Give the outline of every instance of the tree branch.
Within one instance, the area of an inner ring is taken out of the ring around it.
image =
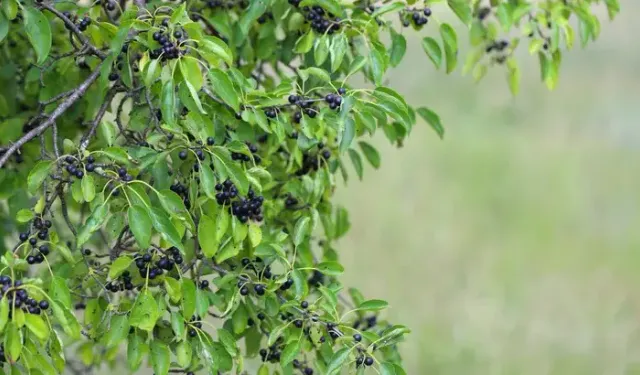
[[[49,115],[47,120],[28,132],[9,147],[0,158],[0,169],[4,166],[10,157],[12,155],[23,145],[43,132],[49,127],[70,107],[86,92],[91,85],[100,75],[100,71],[101,63],[89,77],[81,84]]]

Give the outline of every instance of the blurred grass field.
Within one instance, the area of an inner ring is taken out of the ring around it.
[[[381,148],[384,163],[380,170],[365,169],[365,182],[352,180],[338,192],[339,200],[351,210],[352,230],[339,246],[347,270],[345,283],[362,288],[371,297],[387,299],[392,305],[389,317],[414,329],[403,349],[409,374],[640,374],[640,169],[637,162],[640,155],[640,50],[637,38],[640,27],[635,20],[640,4],[622,0],[622,14],[612,25],[604,19],[601,38],[586,50],[576,49],[565,56],[558,89],[550,94],[540,82],[534,57],[525,66],[520,96],[511,98],[502,69],[496,69],[477,86],[468,78],[436,74],[415,37],[411,42],[404,63],[391,74],[389,84],[407,96],[412,104],[426,105],[440,113],[447,132],[443,142],[425,125],[417,127],[403,149],[392,148],[382,135],[372,141]]]

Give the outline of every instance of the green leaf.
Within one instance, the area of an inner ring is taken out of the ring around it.
[[[511,93],[514,95],[518,95],[520,85],[521,73],[516,61],[512,57],[507,61],[508,71],[508,81]]]
[[[350,117],[347,117],[344,123],[344,127],[340,141],[339,149],[341,153],[345,151],[349,148],[355,137],[356,133],[356,125],[354,120]]]
[[[250,223],[249,225],[248,232],[248,236],[252,246],[256,247],[261,243],[262,239],[262,232],[260,226],[259,226],[254,223]]]
[[[71,306],[71,294],[69,288],[68,288],[66,279],[62,278],[58,276],[52,278],[49,292],[52,299],[57,301],[65,307],[69,309]]]
[[[220,242],[227,230],[229,226],[230,218],[229,214],[224,210],[220,210],[217,218],[216,229],[216,242]]]
[[[423,49],[424,49],[428,56],[431,60],[436,68],[439,69],[441,65],[442,61],[442,52],[440,47],[437,41],[430,37],[425,37],[422,42]]]
[[[41,161],[31,170],[27,178],[28,191],[33,194],[40,188],[41,188],[43,183],[48,176],[50,168],[54,162],[48,161]]]
[[[293,239],[294,245],[299,246],[305,239],[309,233],[310,229],[310,219],[307,215],[299,219],[296,223],[293,233]]]
[[[175,89],[172,79],[164,83],[161,94],[161,107],[162,119],[170,125],[175,125]]]
[[[176,348],[176,353],[177,363],[183,368],[188,368],[191,362],[193,354],[193,350],[191,345],[189,341],[185,340],[180,342]]]
[[[348,152],[350,158],[358,176],[361,181],[363,177],[363,165],[362,160],[359,154],[353,149],[349,149]]]
[[[126,339],[130,329],[129,320],[127,315],[112,315],[110,318],[110,323],[108,331],[106,332],[104,341],[107,347],[115,347],[119,345],[124,339]]]
[[[190,279],[184,278],[182,282],[182,312],[184,316],[190,318],[195,313],[196,307],[196,286],[194,282]]]
[[[447,0],[448,5],[451,9],[465,25],[470,25],[472,18],[472,12],[468,0]]]
[[[85,174],[83,178],[81,183],[82,191],[84,199],[86,202],[90,202],[94,199],[96,194],[95,189],[95,185],[94,180],[92,176],[88,174]]]
[[[114,161],[120,163],[125,164],[129,164],[129,160],[128,155],[126,151],[120,147],[116,147],[114,146],[115,147],[110,147],[105,149],[101,151],[100,152],[104,154]]]
[[[145,331],[151,332],[155,326],[158,318],[158,307],[157,303],[148,289],[146,289],[141,293],[139,294],[131,313],[129,321],[130,325]]]
[[[350,76],[356,73],[362,69],[366,64],[367,63],[367,59],[365,57],[361,56],[356,56],[352,62],[350,67],[349,70],[348,76]]]
[[[115,124],[111,121],[103,119],[100,124],[98,129],[102,138],[109,146],[113,145],[118,135],[118,130]],[[153,60],[155,62],[159,60]]]
[[[416,109],[416,111],[436,132],[441,139],[443,138],[444,134],[444,128],[441,123],[440,118],[436,113],[425,107],[421,107]]]
[[[167,375],[169,370],[170,364],[170,360],[171,354],[169,348],[165,344],[158,340],[152,340],[150,347],[150,361],[155,375]]]
[[[309,76],[313,76],[318,78],[322,81],[327,83],[331,81],[331,79],[328,73],[324,70],[319,68],[314,67],[310,67],[306,69],[298,69],[298,73],[300,77],[301,77],[303,81],[307,81],[309,78]]]
[[[380,365],[380,374],[383,375],[406,375],[405,371],[400,366],[395,364],[391,362],[385,362]]]
[[[238,353],[238,348],[237,350],[236,340],[232,334],[228,331],[222,328],[217,329],[218,338],[225,348],[230,355],[234,358]]]
[[[362,151],[369,163],[375,168],[379,168],[381,164],[381,160],[380,155],[376,149],[368,143],[364,141],[360,141],[359,144]]]
[[[33,211],[28,209],[22,209],[17,213],[16,218],[16,220],[21,223],[25,223],[30,221],[31,220],[35,217],[35,215]]]
[[[249,8],[243,11],[242,16],[238,23],[242,36],[246,36],[248,34],[249,30],[257,19],[267,10],[268,2],[267,0],[255,0],[250,2]]]
[[[189,19],[186,13],[186,3],[182,3],[180,6],[174,9],[170,19],[170,24],[176,24],[189,21]]]
[[[350,348],[345,347],[339,350],[333,354],[329,363],[327,370],[327,375],[333,375],[338,374],[349,356],[350,352]]]
[[[296,293],[296,298],[300,299],[305,297],[308,293],[308,286],[307,281],[303,272],[298,269],[294,269],[291,274],[293,280]]]
[[[381,52],[374,48],[370,52],[369,56],[372,75],[375,85],[378,86],[382,84],[382,79],[386,70],[386,65],[384,57]]]
[[[245,306],[241,303],[236,309],[233,314],[232,318],[232,322],[233,332],[237,335],[242,334],[245,330],[247,326],[248,316]]]
[[[298,39],[296,43],[294,48],[294,52],[300,54],[304,54],[310,51],[313,46],[314,38],[314,34],[310,29],[309,31]]]
[[[299,353],[301,349],[301,344],[299,340],[292,340],[285,346],[281,353],[280,363],[284,367],[293,361]]]
[[[165,211],[158,207],[152,207],[150,210],[152,224],[155,229],[173,246],[184,252],[184,248],[181,241],[181,237],[176,228],[166,215]]]
[[[128,212],[128,218],[129,226],[138,244],[142,248],[149,248],[152,232],[152,222],[148,212],[146,209],[139,205],[134,205],[129,207]]]
[[[387,4],[386,4],[377,8],[371,15],[371,17],[375,18],[387,13],[398,11],[405,8],[406,5],[402,2],[392,2]]]
[[[81,246],[89,240],[92,234],[100,228],[105,220],[109,212],[108,208],[108,204],[101,204],[94,209],[92,213],[87,220],[85,224],[80,230],[78,234],[77,242],[77,246]]]
[[[44,14],[34,7],[26,6],[23,10],[24,23],[25,31],[30,42],[36,51],[37,59],[37,64],[42,64],[48,56],[52,45],[52,35],[50,26],[48,20]]]
[[[9,30],[9,25],[10,25],[9,21],[4,14],[4,13],[0,12],[0,42],[1,42],[5,39],[8,34]]]
[[[148,345],[144,341],[140,335],[133,334],[129,336],[127,347],[127,362],[128,366],[131,371],[136,371],[141,365],[144,357],[149,350]]]
[[[407,45],[406,39],[403,35],[393,31],[391,33],[392,39],[392,43],[391,48],[389,52],[390,62],[390,66],[394,67],[398,66],[405,54],[406,50],[406,43]],[[392,3],[395,4],[402,4],[400,3]]]
[[[388,303],[387,302],[383,300],[374,299],[372,300],[368,300],[361,303],[357,308],[358,310],[365,311],[378,311],[384,309],[388,307]]]
[[[172,301],[176,303],[180,302],[182,296],[181,285],[177,280],[171,277],[167,277],[164,279],[165,287],[167,293]]]
[[[189,215],[182,199],[179,195],[169,189],[165,189],[158,192],[157,195],[161,205],[166,212],[172,217],[175,217],[183,219],[189,216]]]
[[[235,256],[239,253],[240,249],[239,246],[238,246],[231,241],[228,241],[216,255],[216,263],[220,263]]]
[[[204,80],[199,66],[198,60],[193,57],[189,56],[185,56],[179,59],[179,63],[180,71],[184,79],[194,88],[196,92],[202,88]]]
[[[9,20],[13,20],[17,17],[18,11],[18,1],[16,0],[3,0],[1,4],[3,10],[6,16]]]
[[[327,261],[321,263],[316,266],[317,269],[324,274],[328,275],[332,275],[334,276],[342,274],[344,271],[344,267],[340,264],[337,262],[331,261]]]
[[[450,73],[456,68],[457,64],[458,44],[457,40],[457,36],[454,30],[450,25],[446,23],[442,23],[440,27],[440,33],[443,41],[443,45],[446,59],[446,72]]]
[[[109,272],[109,279],[114,280],[117,278],[126,270],[127,270],[133,261],[133,259],[127,256],[121,256],[115,260],[110,267]]]
[[[213,54],[222,59],[227,65],[232,66],[233,64],[233,55],[227,44],[219,38],[212,36],[208,36],[203,40],[201,42],[201,49],[208,52]]]
[[[226,73],[219,69],[209,69],[209,77],[211,81],[211,89],[223,101],[237,112],[240,110],[240,98],[231,81]]]
[[[331,57],[331,71],[334,72],[339,68],[343,61],[349,47],[349,42],[346,36],[342,34],[333,37],[330,49]]]
[[[320,39],[316,39],[314,51],[314,58],[317,66],[321,66],[325,62],[329,55],[329,47],[330,41],[328,35],[323,35]]]
[[[246,195],[249,189],[249,182],[245,173],[236,163],[231,160],[225,150],[217,147],[212,150],[215,157],[213,160],[215,166],[219,172],[222,170],[226,172],[238,190],[242,195]]]
[[[79,339],[81,334],[81,328],[78,322],[76,317],[70,312],[68,308],[64,306],[59,302],[54,299],[50,301],[54,316],[58,322],[62,327],[65,333],[71,338],[75,339]]]
[[[201,248],[204,254],[208,258],[213,257],[216,253],[218,249],[218,242],[216,238],[216,225],[214,221],[209,217],[205,215],[201,215],[198,227],[198,240]]]
[[[18,359],[21,353],[22,349],[22,335],[20,330],[15,322],[10,322],[7,327],[4,338],[4,344],[5,356],[9,363],[15,363]]]
[[[3,297],[0,301],[0,331],[1,333],[4,329],[9,319],[9,306],[8,297]]]
[[[47,341],[50,335],[50,331],[49,327],[40,315],[26,314],[25,317],[25,324],[28,329],[37,337],[43,342]]]

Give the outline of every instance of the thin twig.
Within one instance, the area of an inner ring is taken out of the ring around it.
[[[21,147],[26,143],[37,136],[38,136],[54,123],[58,117],[59,117],[77,101],[82,97],[82,96],[99,76],[101,63],[96,69],[85,81],[76,88],[74,92],[70,95],[48,116],[47,120],[43,122],[38,126],[31,130],[11,145],[0,158],[0,167],[1,169],[11,156]]]

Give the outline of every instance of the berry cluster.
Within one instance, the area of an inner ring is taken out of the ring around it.
[[[162,46],[151,51],[149,56],[153,59],[157,59],[161,57],[163,61],[179,58],[182,55],[186,54],[187,50],[185,49],[180,49],[178,44],[183,37],[183,31],[177,30],[172,34],[176,41],[172,41],[170,35],[166,35],[161,31],[157,31],[153,33],[153,40],[159,43]],[[162,20],[162,26],[168,27],[168,17]]]
[[[415,27],[420,27],[428,23],[428,17],[430,17],[432,13],[430,8],[419,9],[415,9],[411,8],[406,10],[403,19],[403,26],[407,27],[411,25],[412,22]]]
[[[302,369],[301,370],[304,375],[313,375],[314,373],[313,369],[307,366],[298,360],[296,359],[294,359],[292,363],[294,368],[298,369]]]
[[[179,182],[175,182],[177,183],[170,185],[170,190],[174,192],[180,196],[181,197],[184,204],[187,209],[190,209],[191,205],[191,203],[189,197],[189,190],[187,186]]]
[[[64,160],[66,164],[66,170],[70,175],[74,176],[79,179],[82,179],[84,176],[84,172],[82,164],[79,162],[74,157],[69,155],[70,156],[66,156]],[[93,164],[95,162],[94,157],[91,156],[87,157],[87,163],[92,165],[91,171],[95,170],[94,169]]]
[[[152,280],[161,275],[166,271],[172,270],[175,265],[179,265],[183,263],[183,259],[178,249],[173,247],[168,250],[171,256],[164,255],[159,257],[153,265],[153,256],[148,252],[135,260],[136,266],[139,270],[140,276],[146,278],[148,273],[148,278]]]
[[[114,293],[121,291],[128,290],[133,290],[134,286],[129,271],[124,271],[122,275],[117,280],[113,280],[106,284],[105,287],[108,290]]]
[[[293,209],[297,206],[299,202],[297,198],[296,198],[290,194],[286,194],[285,205],[286,208],[289,209]]]
[[[225,9],[231,9],[237,6],[238,7],[242,9],[247,8],[249,4],[248,1],[244,0],[238,1],[227,1],[226,3],[222,0],[206,0],[205,2],[205,6],[212,9],[218,8]]]
[[[196,315],[193,315],[189,321],[188,324],[189,328],[188,333],[190,337],[196,337],[197,333],[196,328],[201,329],[202,328],[201,317]]]
[[[36,252],[32,255],[28,255],[26,259],[27,263],[31,265],[35,264],[39,264],[43,262],[45,258],[44,257],[49,254],[50,250],[48,245],[46,244],[42,244],[44,245],[40,245]],[[34,245],[34,250],[36,250],[35,246]]]
[[[86,16],[81,19],[81,20],[77,25],[78,29],[81,31],[85,31],[87,28],[91,23],[91,18],[87,16]]]
[[[341,19],[331,13],[327,12],[321,7],[317,5],[311,6],[313,7],[306,6],[302,8],[303,13],[305,13],[305,20],[311,24],[311,28],[319,34],[332,34],[340,30],[341,24],[340,26]],[[297,8],[301,1],[299,0],[289,0],[289,3]]]
[[[236,216],[241,223],[245,223],[250,219],[258,222],[263,220],[262,211],[262,205],[264,201],[264,196],[257,196],[251,188],[248,192],[246,199],[239,197],[237,189],[230,179],[221,184],[216,184],[215,188],[218,192],[216,195],[216,200],[219,205],[224,205],[229,207],[229,211],[232,215]],[[239,198],[236,200],[232,200],[235,198]]]
[[[502,52],[509,46],[509,42],[506,40],[502,40],[498,41],[494,41],[489,44],[486,48],[486,53],[490,53],[494,51],[498,52]]]
[[[235,152],[231,152],[231,156],[232,160],[239,161],[247,162],[251,161],[251,157],[254,159],[256,164],[260,164],[261,163],[261,159],[259,155],[257,155],[258,151],[258,147],[255,145],[248,142],[247,141],[247,146],[252,155],[252,156],[247,155],[245,154]]]
[[[49,220],[44,220],[44,221],[40,218],[35,218],[33,221],[33,228],[38,230],[37,237],[30,237],[30,232],[23,232],[19,234],[19,240],[22,242],[29,241],[29,244],[35,248],[38,244],[38,240],[44,241],[48,239],[49,231],[49,227],[50,229],[53,223]],[[43,245],[39,247],[45,251],[41,251],[43,255],[47,255],[49,253],[49,249],[47,245]]]
[[[374,315],[368,317],[357,320],[354,322],[353,327],[354,329],[358,329],[361,325],[365,328],[362,329],[364,330],[370,329],[376,326],[377,322],[377,317]]]
[[[249,281],[245,279],[242,279],[238,281],[237,285],[240,289],[240,294],[243,296],[247,296],[249,293],[249,289],[248,285]],[[260,284],[256,283],[253,288],[255,293],[259,296],[263,296],[266,292],[266,288],[264,284]]]
[[[297,176],[302,176],[307,174],[313,171],[317,171],[319,169],[321,162],[320,156],[326,160],[331,157],[331,152],[328,150],[318,150],[318,153],[314,154],[310,154],[306,153],[303,156],[303,162],[302,168],[295,172]]]
[[[10,308],[10,315],[13,308],[20,308],[25,312],[37,315],[49,308],[49,302],[45,300],[38,301],[30,297],[26,289],[20,288],[24,283],[20,280],[16,280],[14,283],[9,276],[3,275],[0,278],[0,282],[2,294],[4,296],[8,299]]]

